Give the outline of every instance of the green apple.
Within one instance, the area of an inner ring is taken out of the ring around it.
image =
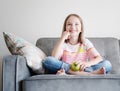
[[[71,69],[74,71],[79,71],[80,69],[80,65],[79,65],[75,62],[74,61],[71,65]]]

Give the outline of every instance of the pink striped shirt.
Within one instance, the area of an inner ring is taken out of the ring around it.
[[[63,47],[63,51],[62,60],[63,61],[67,63],[71,64],[74,62],[72,61],[77,61],[81,60],[84,61],[88,61],[90,57],[90,59],[91,59],[95,57],[97,55],[98,55],[100,54],[96,51],[95,51],[91,54],[89,54],[88,50],[92,48],[94,48],[93,44],[87,39],[86,38],[84,44],[81,44],[79,43],[75,45],[71,45],[70,43],[64,43]]]

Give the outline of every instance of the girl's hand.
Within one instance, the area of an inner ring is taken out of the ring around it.
[[[92,66],[88,63],[90,62],[81,61],[82,60],[76,62],[79,66],[80,64],[80,70],[83,71],[85,71],[83,70],[87,67],[89,67]]]
[[[65,40],[70,38],[70,33],[68,31],[64,31],[62,34],[61,38]]]

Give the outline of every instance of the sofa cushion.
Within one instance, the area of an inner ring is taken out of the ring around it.
[[[115,38],[109,38],[111,37],[107,38],[108,37],[104,38],[89,38],[92,42],[96,48],[100,53],[103,57],[105,59],[109,60],[110,61],[112,65],[112,69],[111,73],[114,73],[112,74],[116,73],[120,74],[120,58],[119,54],[120,56],[119,47],[119,40]]]
[[[70,75],[66,75],[68,76],[64,75],[60,76],[54,75],[41,75],[30,77],[26,79],[22,82],[23,88],[26,91],[49,91],[47,90],[52,91],[107,91],[105,90],[112,91],[119,91],[120,89],[120,83],[119,85],[120,79],[120,75],[112,75],[110,74],[105,76],[105,75],[86,76],[80,75],[82,76]]]
[[[42,63],[43,60],[46,56],[44,52],[40,49],[35,46],[27,41],[21,38],[10,33],[5,33],[5,32],[3,33],[6,44],[8,48],[11,53],[11,54],[16,55],[21,55],[25,57],[27,61],[27,65],[35,72],[38,74],[43,73],[44,73],[44,71]]]
[[[37,40],[36,45],[38,47],[44,51],[47,56],[51,56],[52,51],[56,44],[58,40],[58,38],[41,38]]]
[[[105,38],[88,38],[93,44],[98,51],[102,56],[104,58],[110,61],[112,65],[112,67],[113,67],[111,72],[112,74],[119,73],[120,73],[120,59],[119,55],[120,57],[119,50],[119,40],[115,38],[107,37]],[[44,51],[47,55],[51,55],[51,53],[57,42],[59,38],[41,38],[37,40],[36,45]]]

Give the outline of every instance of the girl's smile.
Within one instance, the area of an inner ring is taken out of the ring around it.
[[[74,16],[73,16],[69,17],[69,18],[66,23],[66,31],[69,31],[71,36],[75,37],[73,36],[79,36],[79,34],[81,31],[81,24],[78,18]]]

